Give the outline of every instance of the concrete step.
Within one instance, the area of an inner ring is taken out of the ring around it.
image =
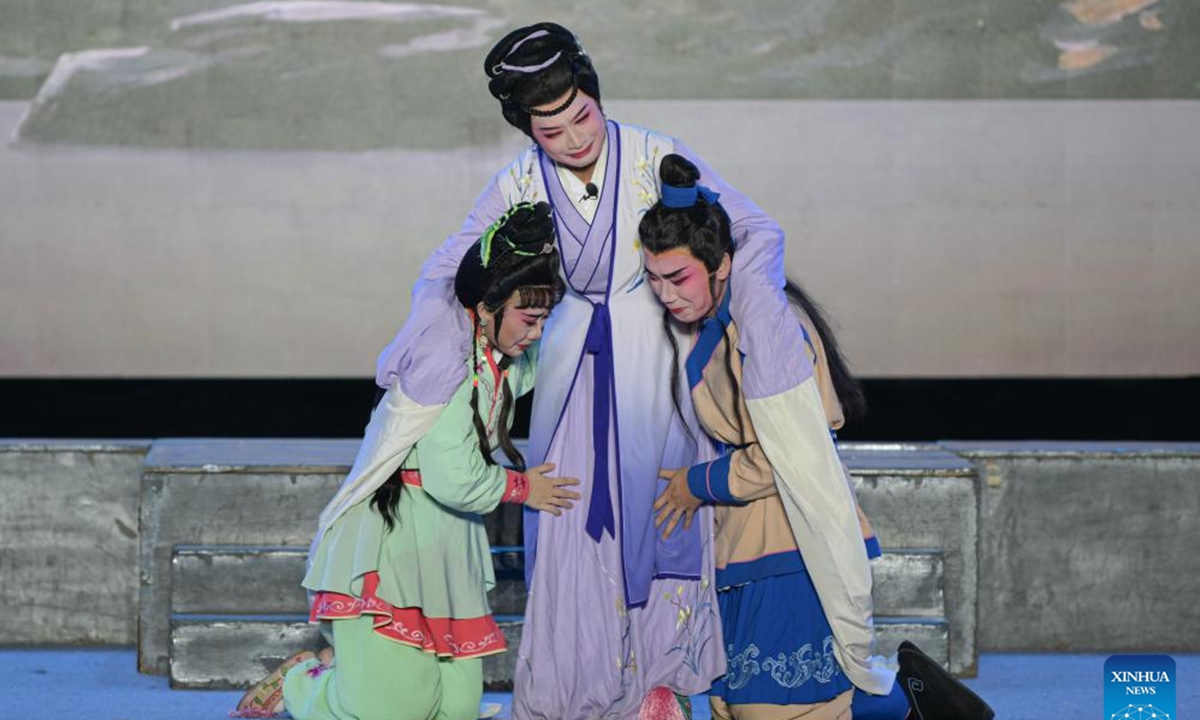
[[[307,594],[300,584],[305,574],[308,548],[295,547],[230,545],[176,545],[172,559],[170,608],[173,614],[282,614],[307,615],[309,608]],[[492,548],[496,586],[488,595],[493,613],[504,615],[524,613],[525,591],[520,562],[513,559],[523,557],[523,548],[501,546]]]
[[[200,439],[167,439],[155,441],[143,463],[139,501],[140,513],[138,620],[139,671],[152,674],[165,674],[168,670],[173,563],[173,548],[179,544],[308,547],[315,531],[316,517],[343,481],[359,448],[360,440]],[[520,506],[503,506],[485,518],[490,541],[501,546],[520,543]]]
[[[308,624],[306,615],[217,615],[180,613],[170,618],[170,683],[173,688],[206,689],[227,689],[247,687],[260,680],[290,656],[304,649],[317,650],[326,645],[316,625]]]
[[[308,547],[316,516],[341,481],[357,448],[357,441],[157,441],[146,459],[142,482],[140,529],[139,666],[145,672],[166,672],[170,638],[172,551],[177,543]],[[913,612],[911,616],[947,617],[949,626],[951,671],[967,677],[975,675],[978,565],[979,486],[973,465],[944,450],[921,446],[845,445],[845,458],[857,485],[859,498],[886,548],[935,548],[940,552],[942,612],[936,616],[937,592],[930,582],[933,571],[916,573],[924,579],[911,588],[896,590],[900,597],[878,597],[879,615]],[[518,507],[487,518],[490,542],[504,546],[517,545]],[[497,610],[519,611],[519,591],[513,586],[507,600],[497,600]],[[880,577],[880,591],[903,587]],[[510,555],[514,569],[519,565],[519,555]]]
[[[885,548],[882,555],[871,563],[873,578],[873,597],[876,616],[902,616],[943,617],[946,612],[943,588],[943,564],[941,552],[935,549],[917,548]]]
[[[176,614],[171,618],[170,655],[170,681],[172,687],[194,689],[226,689],[247,687],[260,679],[294,653],[304,649],[319,649],[324,643],[316,625],[309,624],[303,615],[267,615],[257,616]],[[932,657],[949,666],[950,624],[943,618],[915,617],[876,618],[876,653],[890,657],[903,640],[912,640]],[[521,617],[496,615],[496,619],[504,634],[509,648],[506,653],[484,657],[484,683],[487,690],[511,690],[516,656],[523,626]]]
[[[308,611],[307,595],[300,584],[305,573],[307,548],[294,547],[227,545],[177,545],[172,556],[170,607],[172,614],[289,614],[306,615]]]
[[[296,547],[263,547],[228,545],[177,545],[172,558],[171,612],[195,614],[307,614],[308,597],[300,584],[305,572],[307,549]],[[932,549],[888,549],[872,565],[875,583],[874,599],[877,616],[944,616],[941,554]],[[497,584],[488,597],[494,614],[517,615],[524,613],[526,594],[522,572],[523,548],[516,546],[497,546],[492,549]]]
[[[937,548],[941,554],[944,614],[953,630],[950,635],[950,670],[960,677],[974,677],[976,673],[978,597],[980,490],[976,469],[972,463],[943,449],[931,445],[842,443],[839,450],[854,479],[859,503],[871,521],[885,548]]]
[[[926,617],[876,616],[875,621],[876,642],[874,650],[876,654],[891,658],[902,641],[908,640],[916,644],[927,654],[952,671],[951,664],[951,635],[950,623],[945,617]]]
[[[170,623],[169,663],[170,683],[173,688],[194,689],[224,689],[245,688],[260,680],[290,656],[304,649],[317,650],[326,645],[317,625],[308,623],[306,616],[285,614],[267,615],[184,614],[172,615]],[[483,658],[484,686],[489,690],[511,690],[516,651],[520,641],[521,616],[495,615],[508,644],[510,651]]]
[[[263,546],[308,546],[315,531],[315,518],[340,485],[356,453],[360,441],[300,440],[158,440],[144,461],[140,494],[139,670],[159,675],[167,673],[170,636],[170,597],[172,554],[175,544],[239,544]]]

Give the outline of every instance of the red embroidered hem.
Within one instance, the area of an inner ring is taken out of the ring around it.
[[[316,593],[310,613],[310,621],[350,619],[372,614],[376,633],[388,639],[445,657],[460,659],[479,657],[505,651],[507,647],[503,634],[491,615],[467,619],[426,617],[419,607],[398,608],[379,598],[376,593],[379,581],[378,572],[370,572],[364,576],[362,598],[326,591]]]

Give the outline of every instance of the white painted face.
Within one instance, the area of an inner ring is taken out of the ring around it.
[[[597,102],[580,90],[570,105],[564,110],[550,117],[531,116],[531,129],[535,142],[556,162],[578,173],[590,174],[601,152],[606,133],[605,118]],[[553,102],[534,107],[535,110],[548,111],[559,107],[570,96],[569,92]]]
[[[496,327],[494,320],[495,314],[487,310],[481,304],[477,309],[480,318],[488,321],[484,334],[490,346],[495,348],[505,355],[515,358],[519,356],[541,337],[545,322],[549,316],[549,309],[544,307],[519,307],[520,295],[518,290],[505,302],[500,327]]]
[[[714,297],[708,269],[687,247],[679,247],[656,255],[647,250],[643,250],[646,273],[651,289],[661,302],[680,322],[691,324],[714,314],[723,288],[731,269],[731,257],[726,254],[715,272],[711,273],[716,282],[718,297]]]

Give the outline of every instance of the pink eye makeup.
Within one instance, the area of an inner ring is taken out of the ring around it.
[[[517,316],[519,321],[528,326],[534,325],[541,320],[548,316],[544,313],[537,313],[519,312]]]

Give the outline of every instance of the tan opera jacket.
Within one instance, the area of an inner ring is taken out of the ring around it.
[[[773,470],[757,440],[741,390],[743,361],[738,350],[738,329],[729,314],[729,295],[727,291],[715,316],[703,323],[686,365],[695,411],[705,432],[718,443],[719,459],[689,467],[688,482],[692,495],[714,505],[717,588],[727,588],[757,579],[803,571],[804,565],[776,488]],[[808,316],[793,306],[803,326],[821,400],[831,431],[840,428],[844,421],[842,407],[835,392],[821,340]],[[878,544],[862,511],[858,512],[871,557],[878,555]]]

